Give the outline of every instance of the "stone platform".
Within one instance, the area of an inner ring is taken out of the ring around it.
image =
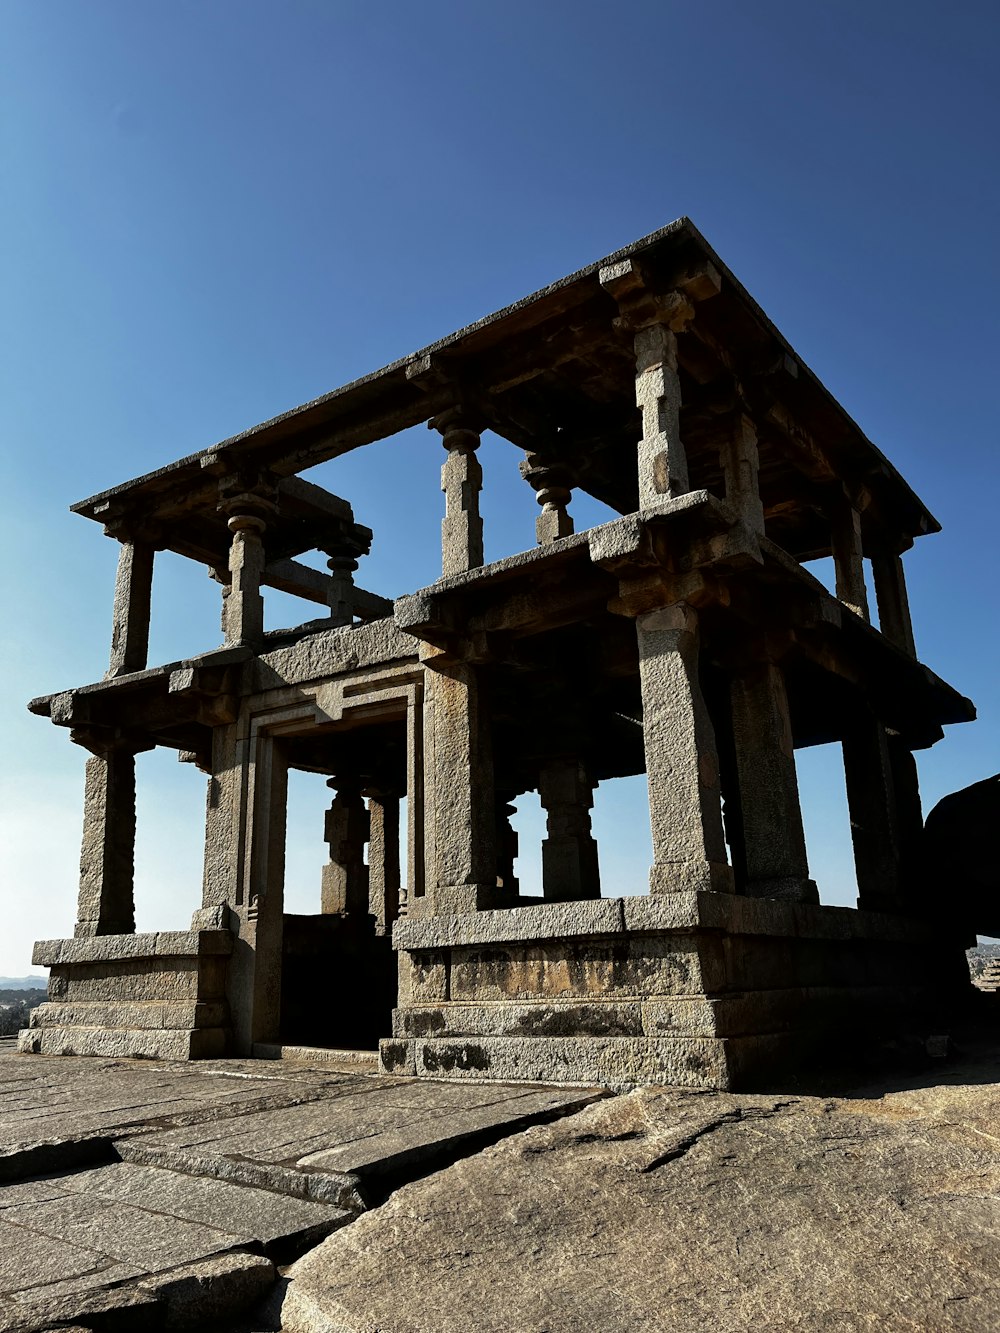
[[[724,1090],[743,1089],[807,1065],[821,1050],[824,1063],[837,1058],[836,1048],[934,1029],[941,1016],[968,997],[967,971],[960,948],[953,948],[955,968],[945,968],[940,928],[929,922],[886,913],[710,892],[679,893],[533,905],[500,911],[399,921],[392,937],[403,962],[393,1038],[381,1041],[381,1068],[389,1073],[456,1079],[530,1080],[561,1084],[596,1083],[621,1091],[650,1082]]]

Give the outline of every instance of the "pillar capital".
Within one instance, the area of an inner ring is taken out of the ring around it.
[[[244,515],[260,518],[265,523],[276,512],[278,504],[278,480],[268,473],[232,472],[219,477],[217,510],[228,517]]]
[[[105,756],[113,754],[133,755],[154,749],[156,742],[147,735],[114,727],[90,726],[71,727],[70,736],[72,741],[96,756]]]
[[[639,259],[629,258],[601,268],[599,275],[600,284],[615,299],[620,311],[615,326],[635,335],[648,328],[660,327],[676,333],[685,329],[695,313],[694,305],[684,290],[656,291]]]
[[[543,453],[532,451],[518,464],[520,473],[536,493],[537,502],[542,508],[542,512],[536,520],[536,533],[538,544],[543,545],[572,534],[574,530],[573,519],[566,510],[572,496],[572,474],[564,462],[550,459]]]

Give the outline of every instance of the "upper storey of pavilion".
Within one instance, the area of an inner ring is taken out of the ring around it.
[[[460,407],[466,419],[507,439],[621,514],[647,507],[635,453],[645,426],[636,394],[636,331],[645,320],[671,329],[679,390],[679,429],[688,473],[683,489],[725,493],[725,475],[718,440],[735,414],[753,421],[759,457],[758,483],[767,536],[800,561],[832,553],[830,514],[846,498],[858,517],[863,548],[900,552],[939,525],[905,481],[803,362],[688,219],[684,218],[410,356],[198,453],[73,505],[74,511],[103,523],[113,535],[125,534],[217,567],[225,565],[229,543],[226,496],[269,491],[273,499],[266,535],[267,560],[281,560],[329,543],[331,529],[360,555],[371,539],[344,501],[296,477],[296,473]]]

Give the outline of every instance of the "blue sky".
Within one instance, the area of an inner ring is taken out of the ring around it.
[[[93,524],[66,513],[69,503],[209,444],[422,346],[683,214],[689,215],[816,372],[923,497],[945,528],[906,557],[919,654],[979,705],[980,719],[918,757],[926,803],[1000,768],[995,509],[1000,486],[996,430],[998,211],[996,59],[1000,11],[987,3],[672,3],[337,3],[333,0],[209,0],[135,4],[133,0],[6,0],[0,19],[2,390],[3,765],[0,974],[28,970],[31,940],[73,932],[84,754],[62,731],[24,711],[29,696],[100,678],[106,667],[116,546]],[[358,581],[393,596],[437,575],[441,446],[424,430],[327,466],[316,478],[347,497],[377,537]],[[137,900],[140,928],[184,928],[199,897],[203,778],[160,752],[140,759]],[[824,748],[800,763],[812,869],[828,902],[852,897],[848,828],[835,752]],[[199,569],[162,557],[157,572],[151,661],[170,660],[218,642],[218,591]],[[516,476],[516,450],[491,439],[483,447],[488,556],[531,545],[534,500]],[[642,812],[632,791],[598,793],[604,877],[612,891],[637,891],[644,881]],[[289,895],[318,893],[322,790],[294,783]],[[527,804],[521,820],[526,880],[537,858],[538,823]],[[309,616],[274,596],[270,626]],[[599,513],[575,502],[578,527]]]

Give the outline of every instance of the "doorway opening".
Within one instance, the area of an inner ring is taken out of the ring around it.
[[[407,899],[400,858],[400,824],[406,801],[406,732],[403,720],[284,738],[281,743],[289,771],[281,966],[280,1039],[283,1044],[374,1051],[380,1039],[391,1035],[392,1012],[397,1000],[397,967],[392,945],[392,927]]]

